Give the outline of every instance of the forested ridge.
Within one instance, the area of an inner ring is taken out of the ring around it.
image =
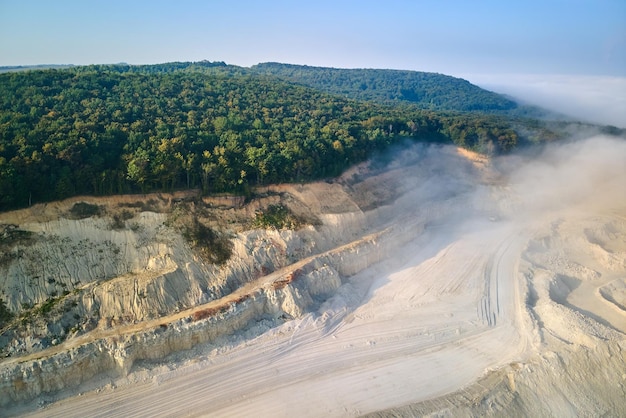
[[[480,111],[487,112],[508,111],[518,108],[517,103],[503,96],[480,88],[462,79],[436,73],[394,70],[362,69],[343,69],[294,65],[277,63],[263,63],[251,67],[256,73],[272,75],[319,89],[326,92],[356,99],[388,103],[401,101],[416,104],[423,108],[434,110]]]
[[[336,175],[351,164],[362,161],[375,152],[406,138],[428,141],[449,142],[487,152],[506,152],[520,143],[558,136],[539,122],[478,113],[434,111],[407,104],[385,104],[372,100],[358,100],[331,94],[254,70],[218,63],[202,62],[198,63],[172,63],[149,66],[104,65],[18,72],[0,74],[0,211],[81,194],[104,195],[200,187],[204,193],[249,191],[251,186],[280,182],[307,181]]]

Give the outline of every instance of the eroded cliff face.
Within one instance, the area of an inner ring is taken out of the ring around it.
[[[301,185],[272,186],[257,190],[257,197],[248,202],[235,197],[201,198],[192,192],[165,195],[77,198],[0,215],[4,236],[0,252],[0,297],[14,318],[3,325],[0,347],[6,359],[0,364],[2,404],[25,401],[43,393],[57,391],[106,372],[126,374],[138,359],[157,359],[263,322],[267,328],[319,308],[349,277],[382,260],[441,218],[475,209],[457,203],[476,188],[469,177],[466,183],[460,173],[480,176],[481,168],[451,149],[444,152],[457,161],[456,173],[440,173],[423,148],[382,169],[364,163],[335,181]],[[275,205],[285,206],[300,224],[297,229],[255,227],[255,214]],[[434,174],[455,176],[444,188],[434,188],[426,181]],[[230,256],[215,259],[226,251]]]
[[[288,318],[298,317],[324,300],[342,284],[339,274],[329,266],[314,264],[306,267],[307,272],[301,272],[296,286],[270,286],[244,294],[225,304],[218,304],[157,321],[146,321],[138,325],[105,329],[99,328],[84,336],[68,340],[41,356],[26,357],[20,362],[5,364],[2,370],[2,381],[3,405],[13,401],[25,401],[43,393],[53,392],[77,385],[101,373],[111,373],[124,376],[129,372],[137,360],[150,360],[161,359],[170,354],[190,349],[199,344],[216,340],[255,324],[265,330]]]

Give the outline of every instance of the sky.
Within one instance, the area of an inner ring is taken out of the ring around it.
[[[298,64],[347,68],[388,68],[435,72],[464,77],[470,80],[491,75],[576,76],[626,78],[626,0],[384,0],[317,0],[313,1],[255,0],[107,0],[0,0],[0,65],[127,63],[133,64],[209,60],[244,66],[271,61]],[[626,87],[622,86],[614,95],[626,96]]]

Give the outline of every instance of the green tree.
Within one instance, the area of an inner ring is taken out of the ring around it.
[[[146,193],[146,183],[149,178],[149,173],[148,169],[150,161],[149,155],[147,151],[140,148],[129,159],[127,166],[127,174],[128,178],[137,184],[141,188],[142,193]]]

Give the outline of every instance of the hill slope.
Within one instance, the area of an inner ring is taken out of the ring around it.
[[[244,193],[252,186],[269,183],[304,181],[332,176],[390,145],[407,139],[453,143],[486,152],[505,152],[525,142],[558,136],[539,123],[474,113],[434,112],[413,107],[384,105],[374,101],[356,101],[239,67],[203,62],[199,63],[172,63],[153,66],[94,66],[0,74],[0,210],[84,194],[100,195],[200,187],[205,193],[228,191]]]
[[[518,107],[517,103],[501,95],[485,90],[462,79],[442,74],[425,72],[375,69],[344,69],[304,66],[275,63],[261,63],[250,68],[256,73],[273,75],[290,81],[297,82],[330,93],[360,100],[373,101],[384,103],[403,102],[414,104],[426,109],[456,111],[479,111],[486,112],[514,110]]]

